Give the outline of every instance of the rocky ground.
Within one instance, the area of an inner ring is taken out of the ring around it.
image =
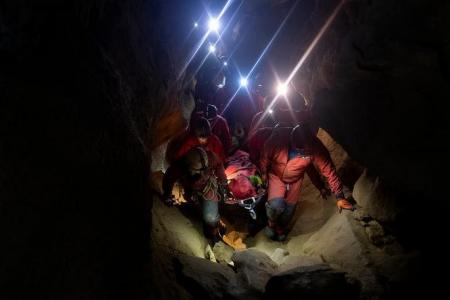
[[[337,295],[343,298],[379,299],[393,294],[407,282],[409,276],[413,276],[417,270],[417,257],[415,253],[405,251],[395,237],[386,231],[383,224],[396,211],[390,206],[384,209],[382,203],[387,203],[386,194],[379,190],[377,180],[368,176],[365,170],[355,183],[349,183],[353,188],[353,195],[350,188],[346,191],[348,197],[353,197],[359,207],[355,212],[345,211],[339,214],[333,196],[323,200],[308,179],[305,181],[302,193],[290,234],[285,242],[275,242],[266,238],[262,231],[251,237],[243,238],[247,249],[237,251],[225,243],[220,242],[211,247],[203,237],[201,224],[194,214],[180,207],[174,208],[165,207],[160,201],[156,201],[153,210],[153,245],[161,269],[165,274],[171,297],[176,290],[177,297],[219,299],[230,297],[232,299],[247,299],[272,298],[277,295],[289,298],[301,295],[306,299],[327,299]],[[322,130],[319,135],[330,151],[340,173],[345,172],[349,159],[346,153]]]

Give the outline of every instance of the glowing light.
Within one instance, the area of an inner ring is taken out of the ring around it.
[[[226,61],[222,64],[225,66],[229,65],[228,64]]]
[[[215,46],[211,44],[210,46],[209,44],[209,52],[211,53],[215,53],[216,49],[216,47]]]
[[[300,1],[298,0],[291,6],[291,7],[288,13],[274,34],[269,42],[264,49],[251,69],[248,74],[248,76],[250,76],[256,68],[259,63],[263,58],[266,53],[273,43],[288,20]]]
[[[198,23],[196,21],[194,24],[195,29],[196,28],[198,27]]]
[[[287,84],[283,83],[279,83],[277,87],[277,94],[281,96],[286,96],[288,89]]]
[[[210,18],[209,23],[208,21],[208,25],[209,31],[215,32],[219,32],[218,31],[220,27],[220,23],[218,19],[216,18]]]
[[[184,76],[185,72],[189,65],[202,47],[207,39],[211,31],[207,31],[189,54],[184,63],[180,69],[178,73],[177,80],[179,80]],[[221,11],[217,18],[219,20],[225,13],[230,6],[233,1],[232,0],[228,0]],[[200,64],[200,66],[198,69],[202,66]],[[204,58],[203,63],[205,60]]]
[[[244,77],[241,77],[240,82],[240,86],[243,87],[247,87],[248,83],[248,79]]]
[[[272,109],[268,109],[268,113],[272,114],[273,112],[273,110]]]
[[[341,0],[332,13],[313,40],[309,46],[306,51],[299,60],[295,67],[291,73],[285,83],[289,83],[293,78],[301,67],[312,51],[318,43],[323,35],[327,30],[331,23],[332,23],[339,12],[341,8],[344,4],[346,0]]]

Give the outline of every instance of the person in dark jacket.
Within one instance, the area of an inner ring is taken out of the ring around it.
[[[166,205],[171,206],[174,202],[172,191],[175,182],[179,182],[184,190],[184,197],[188,202],[195,203],[201,206],[206,237],[211,239],[216,243],[224,233],[221,226],[218,202],[225,197],[227,188],[227,181],[222,162],[213,152],[206,150],[202,147],[197,146],[192,148],[169,167],[163,177],[163,199]]]

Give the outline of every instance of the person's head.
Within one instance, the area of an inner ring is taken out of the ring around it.
[[[193,122],[192,127],[192,132],[197,138],[200,144],[206,144],[208,140],[208,138],[211,134],[211,127],[209,121],[205,118],[201,117]]]
[[[305,123],[304,124],[300,124],[296,126],[292,129],[290,139],[291,147],[295,149],[300,149],[309,147],[308,143],[311,139],[312,135],[312,133],[310,129],[309,124]]]
[[[197,177],[201,176],[202,173],[207,170],[208,166],[208,157],[206,151],[201,147],[195,147],[191,149],[184,155],[183,159],[187,170],[187,171],[191,177]]]
[[[208,104],[206,110],[206,117],[209,121],[210,120],[216,117],[218,113],[218,110],[216,106],[211,104]]]

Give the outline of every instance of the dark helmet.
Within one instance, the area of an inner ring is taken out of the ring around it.
[[[206,118],[202,117],[193,122],[192,126],[192,130],[193,134],[197,137],[202,137],[200,138],[209,137],[211,134],[211,127],[209,122]]]
[[[194,147],[191,149],[184,155],[183,160],[186,168],[190,175],[193,176],[197,174],[200,174],[206,170],[207,170],[208,166],[208,156],[205,150],[201,147]]]
[[[210,120],[217,116],[218,112],[218,110],[216,106],[211,104],[208,104],[206,110],[206,118]]]

